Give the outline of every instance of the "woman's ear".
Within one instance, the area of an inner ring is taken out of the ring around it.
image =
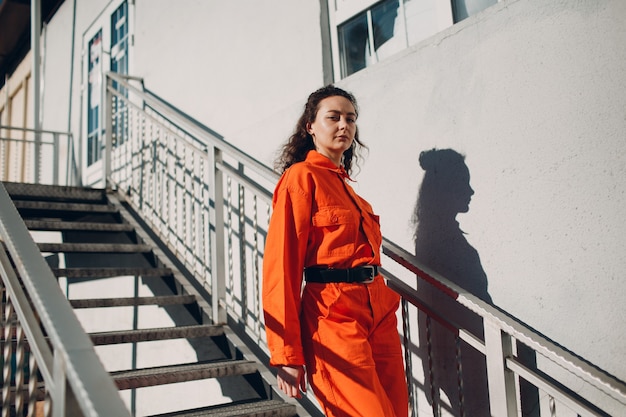
[[[306,124],[306,129],[307,133],[311,134],[312,135],[311,123],[309,122],[307,123]]]

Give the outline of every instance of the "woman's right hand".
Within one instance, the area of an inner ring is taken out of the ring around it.
[[[288,396],[292,398],[301,398],[301,392],[306,392],[306,383],[304,366],[301,365],[297,366],[288,366],[284,365],[278,367],[277,380],[279,389]]]

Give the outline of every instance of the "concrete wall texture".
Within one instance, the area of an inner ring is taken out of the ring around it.
[[[465,155],[475,193],[467,212],[456,217],[470,244],[478,251],[494,303],[541,332],[622,379],[626,378],[626,348],[622,342],[626,315],[626,292],[621,278],[626,265],[626,223],[622,220],[626,199],[626,96],[622,87],[626,78],[626,30],[620,22],[626,17],[626,3],[618,1],[519,1],[505,1],[395,57],[345,80],[342,84],[356,93],[363,109],[359,125],[364,140],[370,145],[370,157],[359,178],[362,192],[381,213],[384,232],[391,239],[409,247],[412,228],[409,223],[423,172],[417,161],[420,151],[436,148],[451,148]]]
[[[412,218],[424,172],[418,162],[420,151],[449,148],[465,155],[474,192],[468,211],[457,216],[460,228],[480,257],[480,266],[487,277],[489,294],[495,304],[552,339],[618,377],[626,381],[625,345],[626,293],[622,277],[626,264],[626,222],[622,221],[626,199],[626,95],[623,90],[626,79],[626,3],[621,0],[505,0],[388,59],[336,83],[356,94],[361,107],[359,130],[370,151],[356,177],[356,187],[381,216],[385,236],[412,252],[415,227]],[[328,53],[322,13],[325,1],[305,1],[242,2],[136,0],[132,17],[131,74],[144,77],[145,86],[268,165],[292,129],[308,94],[329,79],[324,60]],[[81,91],[81,47],[108,2],[65,1],[46,32],[44,129],[72,128],[77,138],[85,122]],[[73,40],[69,28],[77,21]]]

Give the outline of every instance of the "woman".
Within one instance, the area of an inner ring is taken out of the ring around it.
[[[263,302],[271,365],[278,367],[278,388],[291,397],[301,397],[300,391],[306,391],[305,374],[326,416],[369,416],[406,417],[408,413],[408,395],[395,313],[399,303],[399,296],[387,287],[378,271],[382,238],[378,218],[368,203],[357,195],[348,183],[352,164],[363,145],[358,139],[356,99],[349,93],[331,85],[317,90],[310,95],[293,134],[283,148],[275,167],[282,173],[273,197],[273,212],[267,236],[264,259]]]

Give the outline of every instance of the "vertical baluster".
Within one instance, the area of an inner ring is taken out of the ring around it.
[[[253,253],[252,255],[254,271],[253,276],[253,284],[255,298],[254,313],[255,314],[254,321],[255,324],[254,329],[258,339],[257,341],[260,341],[260,318],[261,314],[260,287],[259,257],[258,220],[257,197],[256,193],[253,197],[253,234],[254,238]]]
[[[199,272],[198,267],[198,253],[202,253],[199,250],[197,236],[197,212],[196,208],[197,200],[197,184],[198,182],[196,176],[196,156],[195,151],[192,151],[191,160],[191,184],[190,207],[190,221],[191,257],[193,264],[193,271],[197,273]]]
[[[133,125],[131,130],[132,134],[131,141],[130,152],[127,169],[125,177],[125,181],[128,188],[132,188],[133,168],[133,164],[135,157],[135,151],[138,145],[139,139],[141,135],[141,115],[139,111],[133,108],[133,116],[131,119]]]
[[[465,417],[464,404],[464,394],[463,371],[462,363],[461,342],[461,338],[457,335],[455,338],[456,360],[457,381],[458,389],[459,412],[461,417]]]
[[[0,363],[3,367],[0,371],[0,399],[1,403],[0,408],[0,416],[4,416],[4,406],[5,390],[9,388],[4,376],[5,372],[6,361],[4,356],[4,352],[6,343],[6,339],[4,331],[7,327],[7,322],[5,319],[6,293],[4,283],[0,278],[0,325],[3,330],[0,336],[0,352],[1,358]],[[4,246],[0,244],[0,249],[4,251]]]
[[[407,381],[407,385],[411,417],[416,417],[417,410],[414,392],[412,369],[412,357],[410,344],[411,342],[409,303],[405,298],[402,298],[401,303],[403,342],[405,361],[405,373]]]
[[[433,369],[432,344],[432,319],[428,314],[426,317],[426,328],[427,350],[428,370],[428,374],[430,389],[430,393],[432,401],[432,408],[434,417],[439,417],[440,415],[439,401],[438,388],[435,387],[435,377]]]
[[[13,328],[12,324],[13,310],[11,299],[6,295],[4,314],[2,322],[4,330],[3,340],[4,340],[3,361],[2,396],[2,417],[10,417],[11,399],[10,395],[12,384],[11,385],[12,374],[12,358],[13,354],[12,349],[12,334]]]
[[[163,160],[163,144],[167,143],[169,134],[167,132],[163,138],[163,142],[156,144],[155,161],[155,191],[156,197],[154,209],[157,213],[157,217],[153,221],[154,227],[161,231],[162,229],[161,225],[164,211],[165,196],[163,186],[164,165]]]
[[[247,322],[248,309],[247,302],[248,291],[247,286],[247,274],[246,251],[245,247],[246,245],[245,204],[245,192],[244,187],[240,184],[238,184],[239,196],[239,245],[240,275],[241,287],[242,291],[241,298],[241,316],[245,324]]]
[[[182,205],[181,209],[182,219],[182,232],[181,236],[182,248],[186,265],[190,268],[189,246],[189,229],[188,225],[189,219],[189,186],[190,176],[188,172],[188,162],[189,148],[185,143],[183,150],[181,172],[182,176],[181,183],[181,189]]]
[[[38,402],[37,399],[38,367],[34,354],[30,353],[29,358],[29,364],[28,387],[28,416],[37,416],[37,406]]]
[[[185,252],[185,258],[189,269],[192,270],[191,265],[192,259],[190,256],[190,202],[191,176],[189,170],[189,156],[191,152],[188,146],[186,144],[184,148],[182,169],[183,177],[182,185],[183,199],[183,208],[182,212],[183,216],[183,229],[182,233],[183,243],[183,249]]]
[[[23,389],[25,384],[24,372],[25,354],[24,332],[20,323],[16,321],[15,332],[16,345],[15,354],[15,403],[16,415],[21,416],[23,415],[25,404],[25,393]]]
[[[170,224],[173,226],[169,229],[172,234],[170,236],[170,241],[174,243],[176,254],[178,246],[176,241],[178,234],[178,187],[177,183],[178,171],[178,167],[177,140],[172,140],[172,158],[173,162],[170,168],[171,172],[171,189],[170,198],[171,209]]]
[[[208,170],[211,168],[207,160],[206,149],[202,159],[202,171],[203,177],[202,196],[203,234],[203,240],[205,244],[204,260],[205,270],[207,272],[213,273],[211,258],[210,216],[210,196],[209,181],[210,175]],[[207,273],[202,276],[207,277]],[[205,280],[203,284],[206,284],[206,277]]]
[[[169,239],[170,211],[169,177],[171,168],[169,151],[170,147],[171,136],[168,135],[165,149],[162,149],[163,155],[163,161],[162,184],[163,194],[162,203],[163,201],[160,220],[161,222],[161,226],[160,230],[166,230],[165,236],[160,237]]]
[[[271,203],[267,203],[269,204],[266,204],[266,215],[265,219],[266,219],[265,227],[265,231],[269,230],[269,226],[271,215],[271,210],[272,206]],[[259,322],[261,322],[264,317],[259,317]],[[259,336],[260,338],[260,334],[259,332]],[[263,289],[259,290],[262,291],[262,290]]]
[[[130,139],[130,132],[131,132],[129,124],[130,124],[130,118],[131,106],[128,97],[128,90],[126,95],[125,112],[125,123],[126,121],[125,128],[125,139],[127,143]]]
[[[232,214],[233,210],[232,193],[232,180],[229,175],[227,178],[227,199],[226,197],[227,205],[227,242],[228,264],[228,272],[229,282],[226,291],[230,292],[231,300],[231,308],[235,307],[234,277],[233,245],[233,227]]]

